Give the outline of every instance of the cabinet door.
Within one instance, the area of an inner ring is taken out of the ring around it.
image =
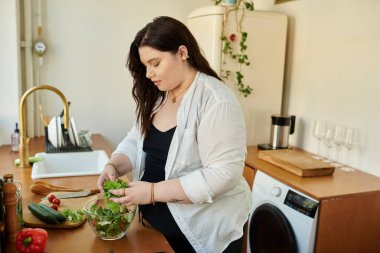
[[[249,185],[252,190],[254,178],[256,171],[256,170],[246,165],[245,167],[244,165],[243,176],[245,178]]]
[[[342,197],[321,201],[320,208],[315,251],[316,253],[333,252],[357,252],[376,253],[380,252],[380,245],[379,241],[380,235],[380,219],[379,215],[380,207],[380,192],[374,192],[365,194],[357,194],[352,196]]]

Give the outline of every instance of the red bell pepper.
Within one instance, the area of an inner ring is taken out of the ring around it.
[[[16,244],[16,249],[21,253],[43,253],[46,246],[46,243],[48,238],[48,234],[46,230],[39,228],[24,228],[17,233]]]

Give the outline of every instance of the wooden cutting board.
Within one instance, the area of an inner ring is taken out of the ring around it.
[[[278,150],[259,150],[258,155],[259,158],[284,169],[298,176],[303,177],[309,177],[324,176],[333,174],[335,169],[334,166],[320,160],[315,159],[309,154],[298,150],[292,149],[280,149]]]
[[[60,224],[49,224],[44,222],[40,220],[32,214],[28,208],[26,208],[23,211],[24,226],[28,227],[51,228],[74,228],[82,225],[85,221],[74,223],[67,221]],[[90,200],[95,199],[99,196],[95,195],[89,195],[91,196],[77,198],[61,199],[61,203],[60,203],[58,211],[61,212],[67,208],[74,210],[83,210],[86,202]],[[47,200],[41,200],[40,204],[41,203],[45,204],[49,206],[52,204]],[[70,193],[68,192],[53,192],[48,195],[52,194],[56,195],[63,193]]]

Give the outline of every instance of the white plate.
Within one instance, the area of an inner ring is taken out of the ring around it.
[[[52,117],[49,123],[48,128],[48,138],[51,143],[54,147],[58,147],[57,132],[57,123],[55,115],[54,117]]]
[[[62,147],[63,145],[63,136],[61,123],[61,119],[58,115],[58,117],[56,117],[57,135],[57,141],[58,147]]]
[[[67,129],[70,141],[73,145],[77,145],[76,144],[73,131],[71,121],[72,116],[70,119],[70,124],[69,129]]]
[[[76,145],[79,146],[80,146],[79,138],[78,133],[75,122],[73,117],[71,117],[70,121],[70,125],[72,130]]]

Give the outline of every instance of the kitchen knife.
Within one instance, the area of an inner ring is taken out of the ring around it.
[[[85,197],[90,195],[94,193],[92,193],[88,191],[82,191],[78,192],[66,193],[55,194],[56,198],[62,199],[73,198]],[[47,197],[42,198],[42,200],[46,200],[48,199],[48,195]]]

